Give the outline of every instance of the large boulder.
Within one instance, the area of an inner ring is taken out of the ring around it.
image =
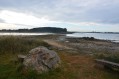
[[[41,46],[36,48],[35,48],[31,50],[27,56],[25,57],[23,63],[26,69],[29,69],[30,68],[37,71],[41,73],[44,72],[48,71],[52,69],[54,69],[60,66],[60,59],[56,52],[52,50],[47,49],[46,47]]]

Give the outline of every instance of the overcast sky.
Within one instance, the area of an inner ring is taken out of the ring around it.
[[[25,28],[42,27],[46,26],[59,27],[65,27],[69,29],[67,30],[74,31],[108,31],[119,32],[119,0],[0,0],[0,29],[12,29]]]

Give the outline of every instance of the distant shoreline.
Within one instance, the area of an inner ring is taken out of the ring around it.
[[[73,32],[76,33],[99,33],[110,34],[119,34],[119,32]]]
[[[58,36],[58,35],[62,35],[65,36],[66,38],[85,38],[85,39],[90,39],[90,38],[98,39],[98,40],[106,40],[106,41],[112,41],[112,42],[116,42],[119,43],[119,41],[118,38],[117,38],[116,39],[114,38],[114,39],[108,39],[108,38],[105,38],[105,36],[110,36],[110,35],[106,35],[106,34],[118,34],[118,33],[97,33],[97,34],[95,33],[94,35],[96,34],[96,36],[98,36],[99,35],[99,37],[96,37],[92,35],[90,32],[83,32],[83,33],[90,33],[90,34],[83,34],[80,32],[80,33],[78,32],[79,34],[75,34],[76,32],[66,32],[66,33],[49,33],[49,32],[0,32],[0,36],[42,36],[42,35],[57,35]],[[115,36],[117,37],[118,35],[111,35],[111,36],[113,36],[112,38]],[[104,36],[104,38],[100,38],[100,36],[103,37]],[[105,34],[103,35],[103,34]],[[101,34],[101,35],[100,34]],[[77,36],[78,35],[78,36]],[[110,37],[111,38],[111,37]]]

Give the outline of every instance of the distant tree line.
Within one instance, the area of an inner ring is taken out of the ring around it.
[[[67,29],[66,28],[62,28],[52,27],[41,27],[39,28],[26,29],[21,29],[13,30],[9,29],[9,30],[4,29],[0,30],[0,32],[37,32],[46,33],[44,32],[53,33],[66,33],[67,31]]]

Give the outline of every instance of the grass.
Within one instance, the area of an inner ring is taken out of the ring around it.
[[[23,68],[23,65],[21,63],[17,62],[17,55],[22,53],[23,54],[27,54],[29,50],[30,50],[35,47],[43,45],[42,46],[50,47],[49,46],[49,45],[41,40],[41,38],[37,37],[32,37],[34,38],[28,37],[17,37],[12,36],[8,37],[4,37],[0,38],[0,79],[119,79],[119,77],[118,73],[112,72],[114,71],[109,71],[100,69],[96,69],[94,66],[95,64],[93,60],[94,60],[94,58],[90,56],[86,55],[84,55],[68,53],[67,50],[60,51],[56,50],[55,51],[57,52],[61,59],[62,63],[61,62],[61,67],[50,71],[49,72],[45,72],[41,74],[38,74],[37,72],[30,69],[28,70],[30,71],[25,71],[21,68]]]
[[[119,63],[119,54],[117,53],[97,53],[99,54],[95,54],[95,58],[107,60],[112,62]]]
[[[27,54],[29,50],[30,50],[38,46],[42,46],[49,47],[49,45],[41,40],[39,37],[35,37],[35,40],[34,38],[26,37],[8,36],[10,37],[4,37],[0,38],[0,79],[40,79],[38,78],[45,79],[54,79],[58,78],[56,79],[60,78],[65,79],[65,77],[69,76],[68,79],[72,79],[72,77],[74,77],[71,72],[66,72],[66,74],[63,68],[65,67],[62,67],[48,72],[47,73],[45,72],[42,74],[37,74],[36,71],[30,70],[26,72],[27,71],[22,70],[23,65],[18,62],[17,63],[17,58],[16,58],[18,54]],[[61,75],[65,74],[64,75],[64,76]]]
[[[12,54],[18,53],[16,54],[21,53],[25,53],[29,51],[29,50],[33,48],[42,45],[40,46],[44,46],[48,47],[48,44],[44,42],[39,39],[26,38],[22,37],[21,39],[21,37],[9,36],[8,37],[4,37],[0,38],[0,54],[9,53],[14,53]]]
[[[66,73],[71,72],[70,76],[72,76],[72,78],[70,79],[119,79],[119,75],[118,75],[119,73],[112,71],[101,69],[99,69],[95,68],[95,66],[94,57],[92,57],[88,55],[79,55],[81,54],[77,55],[79,54],[75,55],[73,53],[73,55],[70,53],[68,53],[65,51],[61,52],[59,52],[59,54],[61,58],[63,61],[63,67],[66,72]]]

